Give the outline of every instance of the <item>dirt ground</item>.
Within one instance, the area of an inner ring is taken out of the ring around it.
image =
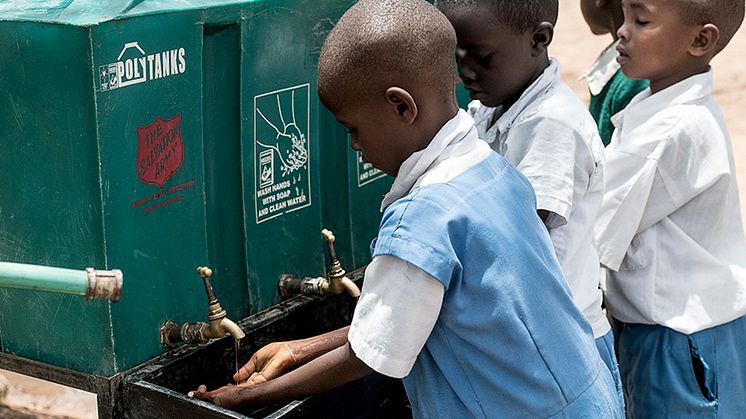
[[[7,419],[28,419],[32,418],[51,419],[92,419],[97,418],[96,403],[96,395],[75,389],[36,379],[7,371],[0,370],[0,418]]]
[[[0,381],[0,417],[17,419],[34,418],[76,418],[85,419],[97,417],[95,395],[37,380],[0,370],[0,378],[4,375],[8,382],[7,393],[3,399],[3,385]],[[740,186],[742,214],[746,214],[746,120],[742,106],[746,105],[746,74],[740,66],[734,64],[746,59],[746,29],[742,28],[727,48],[713,62],[716,88],[715,95],[723,109],[731,135]],[[579,2],[571,0],[560,0],[560,17],[557,27],[554,41],[550,48],[550,53],[561,61],[565,81],[587,102],[588,98],[585,82],[580,79],[597,55],[611,40],[611,36],[593,36],[587,28],[580,13]]]

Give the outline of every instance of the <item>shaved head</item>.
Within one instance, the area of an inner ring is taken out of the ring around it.
[[[682,17],[684,23],[692,25],[704,25],[710,23],[718,27],[720,34],[716,52],[720,52],[730,41],[741,25],[744,19],[744,0],[676,0],[672,2],[677,5],[680,9]]]
[[[436,6],[445,13],[459,13],[485,7],[491,12],[491,16],[497,22],[506,27],[511,28],[518,33],[523,33],[534,29],[543,22],[548,22],[555,26],[557,21],[559,8],[558,0],[435,0]]]
[[[345,13],[326,39],[319,58],[318,71],[318,93],[324,104],[338,106],[353,100],[359,103],[367,100],[384,99],[387,88],[395,86],[413,92],[423,88],[442,94],[444,102],[453,96],[454,83],[456,35],[448,20],[435,7],[423,0],[361,0]]]

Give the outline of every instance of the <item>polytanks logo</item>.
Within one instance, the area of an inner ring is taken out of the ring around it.
[[[138,42],[131,42],[125,44],[118,56],[116,61],[108,64],[99,66],[100,85],[99,90],[104,91],[112,90],[184,73],[186,69],[185,49],[181,47],[155,53],[149,55],[140,47]]]
[[[138,145],[136,167],[137,175],[142,182],[162,188],[166,182],[179,170],[184,158],[184,148],[182,140],[181,115],[177,115],[171,118],[165,119],[158,116],[150,125],[137,127]]]

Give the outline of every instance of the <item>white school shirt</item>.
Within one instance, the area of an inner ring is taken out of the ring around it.
[[[500,115],[501,109],[485,107],[479,101],[471,101],[468,112],[474,116],[480,137],[518,169],[530,182],[536,193],[537,209],[551,212],[546,222],[555,251],[576,303],[591,324],[596,339],[610,332],[610,325],[602,310],[602,295],[599,284],[602,274],[593,232],[604,190],[603,147],[595,122],[583,103],[560,79],[559,63],[551,58],[550,64],[538,79],[531,84],[514,104]],[[493,124],[497,112],[499,116]]]
[[[363,286],[347,337],[356,356],[375,371],[391,377],[402,378],[408,375],[432,330],[439,316],[445,290],[442,284],[416,266],[395,256],[384,255],[375,257],[366,269]],[[415,187],[447,182],[483,160],[491,153],[490,147],[478,139],[473,119],[460,109],[458,114],[444,125],[426,148],[411,155],[402,165],[389,193],[383,199],[382,210],[396,200],[405,196]]]
[[[610,269],[608,281],[607,305],[612,315],[623,322],[661,325],[688,334],[729,322],[746,314],[746,250],[731,145],[720,108],[712,97],[712,69],[705,73],[693,76],[655,94],[648,89],[635,96],[627,108],[612,118],[615,130],[607,152],[607,188],[597,226],[601,262]]]

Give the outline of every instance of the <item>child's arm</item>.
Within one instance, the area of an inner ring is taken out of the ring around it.
[[[516,147],[509,153],[508,160],[518,162],[514,165],[528,179],[535,191],[537,210],[539,216],[550,231],[566,224],[577,202],[576,190],[587,191],[591,186],[589,182],[596,178],[597,164],[601,154],[601,145],[597,132],[590,119],[577,127],[557,117],[535,117],[513,127],[510,132],[511,138],[530,138],[534,140],[524,142],[516,141]]]
[[[728,141],[711,115],[699,107],[677,119],[671,128],[660,134],[646,126],[638,127],[619,142],[606,149],[606,191],[597,222],[596,235],[602,264],[613,271],[619,270],[636,234],[646,230],[670,216],[696,197],[714,187],[722,187],[727,183],[719,181],[731,179],[734,175],[729,164]]]
[[[188,393],[193,397],[210,402],[232,410],[245,410],[253,408],[314,395],[370,374],[372,370],[356,357],[349,344],[345,344],[311,361],[295,370],[270,381],[252,386],[228,386],[209,392],[204,385],[199,386],[197,391]]]
[[[236,383],[249,385],[258,384],[273,379],[347,343],[347,337],[349,326],[323,334],[305,339],[270,343],[254,353],[250,359],[233,377]]]

